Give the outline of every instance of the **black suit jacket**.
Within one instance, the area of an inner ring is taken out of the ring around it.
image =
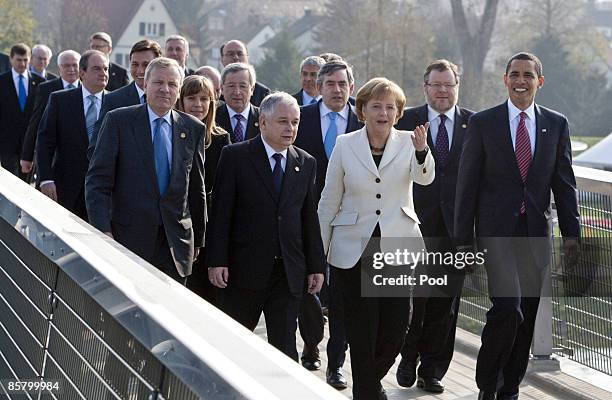
[[[244,139],[247,140],[255,137],[260,134],[259,127],[259,109],[251,103],[247,125]],[[223,104],[217,107],[215,119],[216,125],[222,128],[231,134],[233,131],[231,123],[227,104]]]
[[[46,70],[44,74],[40,74],[33,69],[34,68],[29,68],[29,71],[33,74],[37,74],[35,75],[39,76],[48,81],[53,80],[58,78],[58,75],[52,73],[47,70]]]
[[[0,75],[0,158],[2,161],[2,165],[14,172],[13,169],[18,167],[20,157],[24,138],[30,118],[33,112],[35,100],[37,95],[38,87],[44,80],[43,78],[27,71],[29,77],[28,84],[28,95],[24,111],[22,112],[19,106],[18,96],[14,83],[11,70]],[[7,167],[7,162],[12,165]]]
[[[85,118],[82,87],[58,91],[50,94],[48,104],[39,125],[36,153],[38,173],[38,183],[48,180],[53,180],[56,186],[58,203],[73,212],[77,210],[84,210],[84,202],[83,191],[88,164],[88,160],[86,154],[89,141],[87,134]],[[105,96],[103,95],[103,105]]]
[[[134,81],[126,86],[120,88],[106,96],[100,112],[99,117],[94,128],[94,132],[87,151],[88,158],[90,159],[93,154],[97,140],[98,134],[104,118],[108,112],[118,108],[131,106],[140,104],[140,99]]]
[[[428,145],[436,162],[435,179],[430,185],[424,186],[414,183],[413,188],[413,198],[415,210],[421,223],[420,227],[424,237],[438,237],[437,227],[443,222],[446,229],[447,236],[452,237],[453,233],[455,198],[455,193],[459,163],[469,119],[473,112],[464,108],[456,107],[455,112],[453,133],[451,146],[446,166],[442,168],[439,162],[431,135],[427,135]],[[413,131],[417,126],[425,124],[428,120],[428,108],[426,104],[418,107],[406,109],[402,117],[396,125],[396,129]]]
[[[64,88],[61,77],[53,80],[49,80],[43,83],[39,86],[37,95],[32,115],[27,128],[22,148],[21,159],[28,161],[33,161],[39,125],[47,105],[50,94],[56,91],[63,90]]]
[[[109,68],[109,78],[108,83],[105,90],[113,91],[127,85],[129,81],[128,74],[126,69],[110,61]]]
[[[303,106],[303,97],[302,92],[303,94],[303,88],[296,93],[292,95],[297,101],[299,106]]]
[[[565,116],[539,105],[535,105],[536,123],[536,136],[535,151],[525,185],[521,179],[511,138],[509,123],[508,105],[505,101],[500,105],[473,115],[470,119],[460,163],[457,181],[454,233],[459,245],[471,244],[474,226],[477,237],[498,237],[513,236],[522,203],[525,202],[529,237],[549,237],[550,193],[554,194],[560,228],[563,236],[578,237],[580,232],[576,193],[576,185],[573,170],[568,122]]]
[[[207,200],[209,200],[214,187],[215,178],[219,159],[223,148],[230,143],[230,135],[226,132],[223,134],[213,134],[210,145],[205,150],[205,185],[207,192]],[[206,204],[210,207],[212,205]]]
[[[273,270],[275,257],[278,253],[279,245],[290,290],[293,295],[300,296],[304,293],[306,274],[323,273],[325,265],[315,199],[315,187],[316,161],[305,152],[292,146],[288,149],[287,160],[281,193],[278,200],[273,186],[272,171],[261,136],[254,139],[228,146],[223,149],[219,163],[213,200],[213,208],[207,245],[207,267],[229,266],[229,285],[252,290],[262,290],[266,288]]]
[[[300,122],[296,139],[294,145],[306,151],[316,159],[317,163],[316,192],[316,198],[318,202],[325,183],[328,161],[323,142],[323,135],[321,129],[320,105],[321,99],[319,102],[301,107],[300,110]],[[362,128],[363,124],[358,121],[354,106],[349,104],[349,114],[346,132],[342,133],[348,133]]]
[[[191,272],[195,247],[203,247],[206,222],[206,200],[204,184],[204,147],[202,141],[204,125],[192,116],[172,110],[172,160],[170,181],[167,191],[161,196],[159,192],[155,169],[153,145],[147,105],[139,105],[113,110],[107,114],[102,125],[86,178],[86,202],[90,223],[100,231],[113,233],[116,240],[151,263],[156,250],[155,246],[158,227],[163,225],[176,268],[181,276],[189,276]]]
[[[10,59],[8,55],[2,52],[0,52],[0,74],[10,70],[11,68]]]

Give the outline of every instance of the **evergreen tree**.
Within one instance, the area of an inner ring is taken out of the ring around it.
[[[298,91],[300,87],[299,78],[300,73],[299,68],[302,58],[299,50],[291,38],[283,32],[276,35],[271,47],[263,59],[257,66],[257,81],[265,84],[273,90],[291,93]]]

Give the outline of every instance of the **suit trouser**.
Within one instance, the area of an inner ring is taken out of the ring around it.
[[[328,369],[334,369],[341,368],[344,364],[348,347],[344,319],[344,307],[341,293],[337,283],[337,279],[332,279],[330,271],[328,294],[328,308],[329,330],[329,337],[326,349],[328,360]]]
[[[401,352],[402,356],[402,361],[416,363],[420,360],[418,375],[425,378],[436,378],[441,380],[447,372],[453,356],[456,326],[460,301],[460,296],[464,279],[464,272],[453,267],[434,264],[428,265],[419,264],[416,270],[416,274],[425,274],[431,277],[441,277],[446,275],[448,279],[448,286],[441,288],[424,287],[422,292],[418,290],[413,297],[411,319]],[[442,253],[453,252],[452,241],[441,218],[439,223],[434,232],[436,237],[425,237],[426,246],[428,251]]]
[[[178,272],[171,254],[164,228],[163,226],[159,226],[157,235],[155,248],[156,250],[151,263],[161,271],[176,281],[185,286],[187,283],[187,277],[182,277]]]
[[[486,316],[487,320],[482,335],[482,344],[477,358],[476,383],[481,390],[506,394],[516,394],[527,369],[536,316],[539,304],[539,297],[534,297],[534,287],[541,287],[542,277],[528,243],[526,217],[519,217],[515,238],[503,238],[505,252],[496,248],[487,255],[487,276],[492,305]],[[505,289],[500,296],[500,286]],[[527,292],[531,297],[521,296]]]
[[[218,291],[217,300],[220,309],[250,330],[254,330],[258,323],[262,312],[264,312],[268,342],[294,360],[298,360],[295,335],[300,298],[293,295],[290,291],[283,264],[280,260],[275,262],[274,268],[267,287],[262,290],[253,290],[235,287],[230,284],[225,288]]]
[[[344,321],[350,350],[353,385],[353,400],[377,400],[381,387],[381,381],[393,364],[401,348],[409,317],[410,297],[361,297],[361,260],[356,265],[349,269],[343,269],[331,267],[331,281],[335,280],[341,294],[344,306]]]

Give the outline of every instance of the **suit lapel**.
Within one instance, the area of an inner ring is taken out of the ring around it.
[[[227,104],[222,104],[217,110],[217,114],[219,119],[218,124],[219,125],[224,129],[232,136],[233,131],[232,128],[231,122],[229,117],[229,113]]]
[[[71,91],[71,103],[70,107],[72,108],[75,119],[75,123],[79,127],[78,131],[82,134],[79,134],[79,138],[87,147],[89,140],[87,134],[86,124],[85,117],[85,112],[82,89],[80,86],[78,89]]]
[[[159,188],[157,183],[157,179],[154,160],[154,153],[151,128],[149,118],[148,110],[146,105],[141,105],[138,111],[139,116],[132,121],[132,133],[137,145],[137,150],[141,158],[143,167],[152,183],[157,193],[159,194]]]
[[[293,146],[289,146],[287,153],[287,160],[284,174],[283,181],[279,203],[279,207],[282,207],[293,192],[293,190],[299,182],[300,174],[302,174],[302,161],[299,157]]]
[[[510,130],[508,106],[507,101],[498,106],[500,108],[499,113],[501,113],[498,124],[501,124],[501,129],[496,129],[491,132],[499,137],[492,142],[496,143],[500,150],[499,154],[492,155],[495,157],[503,157],[508,165],[513,170],[513,174],[518,181],[522,181],[517,163]]]
[[[426,104],[416,109],[415,115],[415,129],[417,125],[418,126],[423,125],[428,122],[429,117],[428,112],[428,108],[427,104]],[[435,144],[434,144],[430,129],[428,129],[427,142],[429,147],[432,151],[435,158]]]
[[[248,123],[245,135],[245,140],[251,139],[256,136],[256,131],[258,131],[259,123],[258,118],[259,120],[259,115],[258,110],[255,106],[251,105],[249,110],[249,114]]]
[[[467,128],[467,121],[464,113],[456,106],[455,119],[453,131],[453,137],[449,154],[449,160],[459,159],[460,155],[459,149],[463,140],[464,135]]]
[[[346,133],[352,132],[360,129],[361,127],[356,114],[355,107],[350,104],[349,105],[349,109]]]
[[[185,126],[183,117],[178,113],[172,109],[171,113],[172,125],[171,129],[172,155],[170,178],[170,185],[181,167],[185,153],[185,147],[184,142],[188,134]]]
[[[262,179],[264,185],[273,199],[276,203],[277,199],[276,192],[273,186],[272,170],[260,135],[256,139],[249,142],[249,146],[251,154],[251,160],[254,165],[255,169]]]
[[[373,159],[369,146],[366,127],[364,126],[354,138],[356,140],[351,140],[347,141],[347,142],[356,156],[356,157],[369,171],[377,177],[380,177],[379,170],[376,166]]]
[[[321,125],[320,102],[323,100],[319,100],[318,102],[313,104],[312,110],[314,115],[311,121],[314,121],[314,125],[312,131],[308,132],[309,136],[314,142],[313,148],[316,147],[319,149],[319,154],[323,154],[327,158],[324,146]]]
[[[534,153],[532,161],[527,177],[527,182],[534,169],[536,174],[538,169],[535,164],[541,162],[546,155],[544,151],[547,147],[544,143],[549,131],[550,131],[550,127],[548,119],[542,114],[539,106],[535,104],[534,108],[536,120],[535,129],[536,129],[534,137],[535,137],[535,142]]]
[[[378,170],[381,171],[387,165],[397,156],[401,149],[401,141],[398,134],[396,129],[392,128],[391,132],[387,140],[381,161]]]
[[[25,110],[32,109],[34,104],[35,98],[35,92],[37,88],[37,82],[34,81],[31,71],[27,71],[28,77],[28,90],[26,102]]]

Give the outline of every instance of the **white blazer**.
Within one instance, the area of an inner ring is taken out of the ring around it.
[[[412,192],[412,181],[422,185],[427,185],[433,182],[435,174],[435,163],[430,149],[423,164],[419,166],[411,138],[412,131],[400,131],[393,128],[387,141],[383,156],[378,169],[374,162],[367,137],[366,126],[361,129],[338,137],[328,165],[327,174],[318,209],[323,245],[329,264],[342,269],[352,268],[360,258],[378,222],[381,233],[381,247],[383,251],[395,251],[399,242],[391,238],[419,238],[404,241],[410,251],[419,252],[425,248],[418,225],[419,221],[413,205]]]

